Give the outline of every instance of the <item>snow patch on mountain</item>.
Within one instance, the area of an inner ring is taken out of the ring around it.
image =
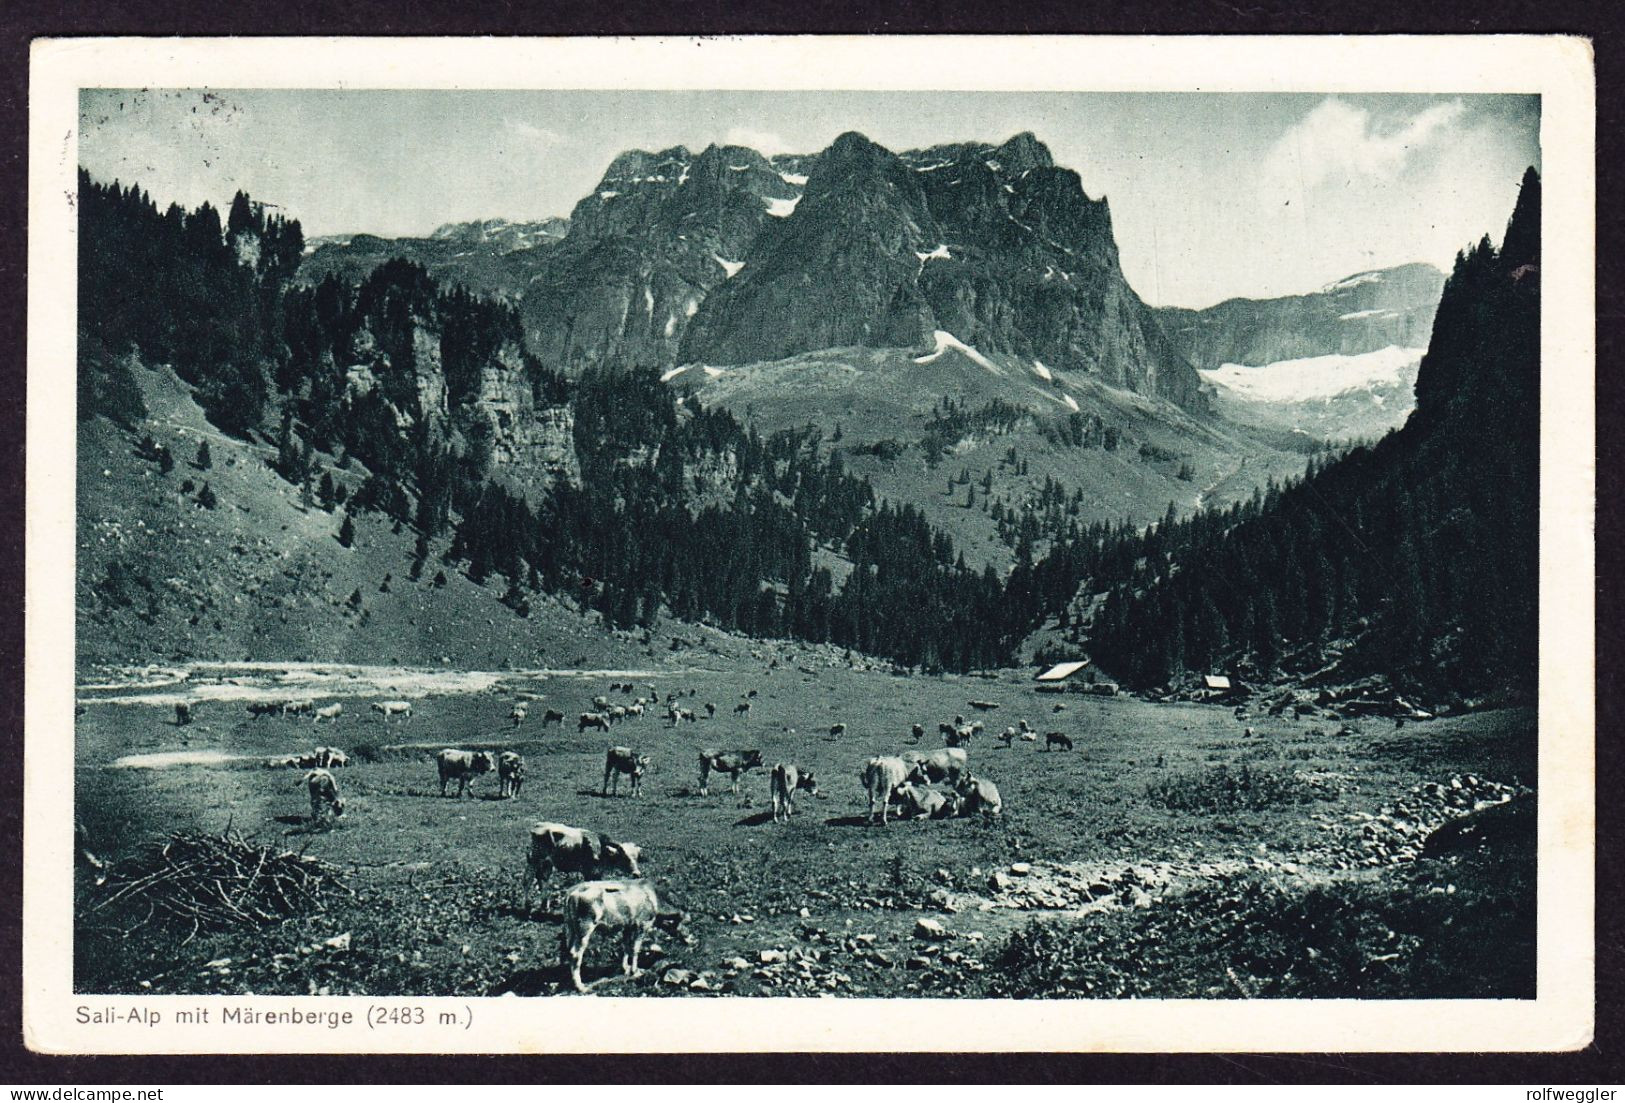
[[[1401,385],[1406,371],[1416,368],[1425,350],[1398,346],[1388,346],[1371,352],[1351,355],[1335,354],[1281,361],[1261,366],[1222,364],[1219,368],[1199,370],[1203,379],[1241,398],[1264,402],[1300,402],[1328,398],[1355,391]]]
[[[1053,381],[1053,373],[1041,361],[1035,360],[1033,363],[1035,373],[1041,378],[1047,381]]]
[[[936,330],[933,335],[935,343],[934,352],[913,358],[915,363],[922,364],[932,363],[951,350],[958,351],[983,368],[995,374],[1004,374],[999,368],[975,349],[965,344],[948,331]]]
[[[765,198],[766,212],[770,216],[780,218],[787,218],[792,215],[802,196],[797,196],[789,199],[772,197]]]
[[[729,261],[713,253],[713,257],[720,266],[724,268],[727,278],[731,278],[737,274],[746,264],[742,261]]]

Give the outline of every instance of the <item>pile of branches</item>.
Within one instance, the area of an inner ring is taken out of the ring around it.
[[[334,892],[351,893],[336,867],[312,857],[250,842],[229,830],[224,834],[178,833],[109,868],[93,900],[87,903],[82,920],[135,920],[131,927],[152,924],[190,929],[192,934],[242,925],[265,925],[323,910],[325,897]]]

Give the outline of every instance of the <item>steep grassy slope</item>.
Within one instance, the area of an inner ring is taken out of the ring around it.
[[[395,530],[376,513],[356,513],[353,547],[338,542],[344,511],[326,512],[269,468],[275,448],[222,435],[205,420],[186,385],[167,370],[133,368],[150,414],[128,431],[99,418],[79,424],[77,619],[79,663],[195,658],[341,660],[355,662],[451,663],[460,666],[548,665],[613,666],[672,656],[671,635],[731,651],[741,646],[738,640],[690,625],[659,626],[649,635],[608,631],[596,613],[583,616],[565,599],[532,594],[527,617],[500,603],[504,588],[495,578],[482,587],[439,560],[444,544],[434,547],[420,579],[408,578],[415,534]],[[168,474],[139,454],[138,443],[147,433],[175,457],[175,468]],[[366,474],[359,464],[339,470],[328,456],[317,456],[333,477],[353,491]],[[200,471],[193,462],[203,439],[210,445],[212,466]],[[204,482],[217,500],[212,510],[196,502]]]
[[[936,352],[863,348],[833,349],[768,363],[722,368],[694,365],[667,374],[672,386],[692,387],[705,404],[721,404],[762,432],[809,425],[822,429],[827,446],[841,449],[849,470],[870,480],[882,497],[918,506],[932,523],[948,532],[972,564],[1009,568],[1014,547],[998,538],[990,500],[1017,511],[1033,505],[1050,478],[1069,494],[1082,490],[1076,522],[1149,522],[1164,516],[1171,501],[1179,512],[1245,498],[1269,480],[1296,477],[1304,470],[1306,439],[1192,416],[1170,404],[1101,385],[1093,379],[1006,356],[991,357],[946,341]],[[948,445],[932,463],[925,442],[943,398],[952,398],[974,424],[979,411],[995,409],[1001,424],[934,431]],[[1062,436],[1076,419],[1095,437],[1114,431],[1117,445],[1068,443]],[[949,484],[968,469],[971,484]]]

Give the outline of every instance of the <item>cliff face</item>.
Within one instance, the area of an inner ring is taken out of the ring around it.
[[[571,216],[569,234],[547,257],[524,293],[522,312],[528,343],[548,364],[573,372],[596,366],[665,366],[674,362],[682,333],[708,293],[731,276],[772,211],[792,209],[801,189],[753,149],[712,146],[696,156],[680,146],[657,153],[633,151],[616,158],[593,193],[578,202]]]
[[[1047,148],[1027,133],[998,146],[966,143],[895,155],[858,134],[848,133],[808,164],[804,196],[781,225],[763,228],[738,275],[703,301],[681,344],[678,360],[725,364],[777,359],[817,349],[843,346],[896,347],[928,344],[939,329],[986,353],[1002,353],[1096,376],[1106,383],[1200,407],[1199,379],[1122,276],[1106,202],[1086,196],[1076,173],[1055,166]]]
[[[1353,275],[1310,294],[1265,300],[1234,299],[1203,309],[1163,308],[1156,312],[1172,343],[1199,369],[1215,368],[1222,364],[1257,365],[1330,354],[1355,355],[1390,347],[1423,348],[1427,346],[1445,275],[1430,265],[1419,263]]]

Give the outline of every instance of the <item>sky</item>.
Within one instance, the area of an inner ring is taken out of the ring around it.
[[[565,214],[594,187],[613,157],[626,149],[734,143],[764,152],[817,152],[846,130],[857,130],[895,151],[969,139],[997,143],[1024,130],[1037,134],[1060,165],[1077,170],[1090,197],[1108,197],[1125,276],[1142,298],[1155,305],[1203,306],[1237,296],[1264,297],[1308,292],[1355,272],[1421,260],[1447,270],[1456,252],[1485,234],[1500,240],[1525,166],[1540,166],[1538,96],[1179,93],[173,90],[92,90],[82,92],[79,163],[99,179],[141,184],[160,204],[226,204],[239,188],[301,221],[307,236],[364,232],[390,236],[425,235],[441,224],[483,218],[532,219]]]

